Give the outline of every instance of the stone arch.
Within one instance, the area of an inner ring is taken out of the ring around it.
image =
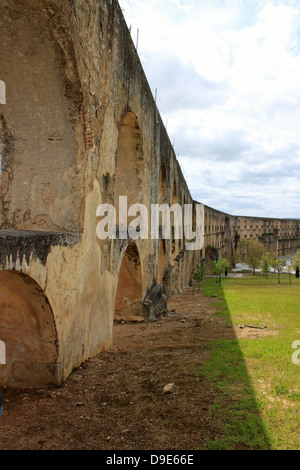
[[[128,200],[128,207],[135,204],[143,203],[144,191],[144,165],[143,142],[139,122],[137,117],[134,112],[129,111],[123,120],[120,131],[116,157],[115,180],[114,203],[118,214],[119,200],[119,196],[127,196]]]
[[[0,71],[9,93],[7,104],[0,109],[0,119],[5,133],[2,167],[2,181],[0,199],[0,229],[59,231],[75,232],[82,229],[83,219],[83,206],[84,177],[83,164],[84,146],[82,109],[83,104],[80,79],[77,69],[73,44],[65,19],[58,9],[55,14],[48,11],[47,4],[44,9],[36,2],[9,2],[0,7],[1,26],[0,31],[1,54],[0,59]]]
[[[157,266],[157,276],[156,276],[158,285],[159,284],[164,285],[164,276],[166,272],[167,268],[167,251],[166,240],[162,239],[159,244],[159,248]]]
[[[181,240],[179,240],[179,248],[181,252],[184,248],[185,242],[185,232],[183,228],[183,232]],[[180,194],[180,205],[181,203],[183,218],[184,216],[184,193],[183,190]]]
[[[177,203],[178,202],[177,193],[177,185],[175,180],[174,179],[172,190],[172,200],[171,198],[172,205]]]
[[[178,264],[175,260],[178,254],[179,248],[179,240],[176,240],[174,234],[174,219],[172,216],[171,220],[172,230],[172,234],[170,259],[170,264],[176,267],[177,270]],[[179,202],[177,196],[177,188],[176,181],[174,180],[172,188],[171,199],[171,205],[177,204]]]
[[[161,164],[159,178],[158,189],[157,202],[159,206],[163,206],[168,205],[168,185],[167,174],[165,164],[163,161]],[[159,215],[160,236],[162,236],[163,217],[163,213],[161,211]]]
[[[197,220],[196,217],[197,203],[194,201],[192,201],[192,207],[193,205],[192,214],[192,229],[194,233],[196,230],[196,224]]]
[[[164,162],[162,162],[160,170],[159,180],[158,195],[158,204],[168,204],[168,186],[166,168]]]
[[[6,351],[6,365],[0,367],[0,385],[15,388],[38,388],[58,384],[61,380],[58,362],[58,348],[57,335],[53,313],[49,302],[40,286],[31,277],[15,271],[0,271],[0,339],[5,343]]]
[[[179,292],[180,290],[180,274],[181,256],[180,254],[181,240],[175,239],[174,226],[174,219],[172,219],[172,234],[170,260],[170,265],[174,267],[173,275],[174,277],[174,283],[176,291]],[[172,188],[171,199],[171,205],[180,204],[180,197],[178,197],[177,189],[177,184],[176,179],[174,179]]]
[[[115,303],[115,313],[114,320],[118,322],[123,321],[127,322],[136,321],[144,321],[142,297],[143,296],[142,277],[142,270],[140,257],[138,249],[135,243],[130,243],[125,251],[119,273],[118,284]]]
[[[2,104],[6,104],[6,86],[4,81],[0,80],[0,105]]]

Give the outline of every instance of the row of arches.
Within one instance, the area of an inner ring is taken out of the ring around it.
[[[5,366],[0,367],[0,385],[21,388],[30,388],[43,387],[59,383],[61,378],[62,359],[53,310],[45,293],[35,280],[29,276],[17,271],[0,271],[0,332],[1,344],[5,345],[6,353]],[[142,265],[139,251],[135,243],[129,243],[123,257],[119,273],[115,299],[114,322],[136,322],[144,319]],[[165,240],[160,243],[160,251],[159,255],[164,262],[157,264],[157,281],[162,284],[165,272],[166,254]]]
[[[24,387],[39,387],[59,381],[61,356],[54,316],[51,306],[43,290],[32,278],[16,271],[0,271],[0,339],[5,342],[7,353],[7,366],[0,368],[0,384]],[[145,202],[145,173],[142,136],[137,118],[131,111],[124,119],[121,127],[116,160],[114,199],[116,203],[121,195],[127,196],[129,203]],[[115,291],[115,303],[114,320],[131,322],[144,319],[143,299],[147,290],[143,277],[143,246],[129,240],[127,246],[117,266],[118,281]],[[163,284],[167,290],[167,275],[171,272],[173,276],[173,287],[179,290],[183,283],[183,266],[178,259],[180,247],[179,240],[157,240],[154,256],[153,277],[151,283]],[[162,169],[157,198],[161,203],[168,202],[168,188],[165,170]],[[176,185],[173,185],[171,203],[177,202]]]
[[[81,232],[86,229],[95,232],[94,226],[84,224],[85,214],[83,189],[86,161],[82,162],[82,155],[86,155],[82,129],[83,100],[80,81],[72,52],[73,48],[66,28],[60,30],[66,50],[56,47],[53,39],[57,36],[50,31],[47,11],[23,9],[25,13],[16,21],[11,21],[11,8],[1,8],[1,22],[0,39],[3,47],[0,58],[0,68],[6,83],[0,80],[0,105],[4,105],[0,110],[0,178],[3,159],[0,210],[0,228],[4,230],[56,232]],[[20,272],[3,270],[0,274],[0,339],[6,346],[6,366],[0,368],[0,385],[18,386],[23,388],[40,387],[59,382],[64,360],[64,343],[59,338],[68,338],[69,331],[60,336],[61,323],[59,317],[65,312],[54,312],[45,291],[33,278]],[[118,321],[137,321],[144,318],[143,301],[150,287],[160,283],[168,293],[183,286],[183,263],[181,253],[184,249],[184,240],[164,240],[160,239],[152,243],[138,244],[129,238],[122,249],[116,250],[120,255],[116,262],[109,260],[107,270],[114,275],[114,310],[106,314]],[[109,193],[104,194],[120,213],[118,205],[120,196],[127,196],[128,206],[138,203],[148,206],[152,203],[171,204],[187,202],[177,180],[176,169],[172,168],[172,181],[169,173],[170,161],[156,163],[158,158],[146,155],[143,134],[143,126],[134,112],[129,110],[120,121],[114,171],[110,175],[113,181]],[[16,57],[26,57],[26,69],[22,62]],[[76,353],[82,348],[82,344],[74,346]],[[44,279],[44,271],[41,276],[36,275],[36,279]],[[28,47],[35,53],[28,56]],[[112,246],[121,242],[111,241]],[[94,232],[95,246],[98,241]],[[51,267],[46,275],[51,275]]]
[[[43,8],[36,2],[2,2],[0,6],[0,41],[1,45],[0,64],[0,229],[6,233],[21,231],[34,232],[37,240],[39,233],[78,233],[82,231],[84,215],[83,198],[84,178],[83,157],[85,149],[83,119],[84,99],[74,52],[73,41],[62,13],[57,10],[55,16],[45,3]],[[7,247],[7,264],[0,269],[0,341],[5,350],[5,365],[0,366],[0,386],[10,386],[24,388],[41,387],[61,382],[64,343],[58,340],[61,321],[56,322],[58,312],[54,312],[45,292],[33,278],[44,279],[46,268],[43,263],[35,269],[33,276],[22,274],[22,260],[8,272],[11,256],[8,247],[4,246],[4,253]],[[49,270],[49,276],[54,276],[53,271]],[[27,265],[26,272],[32,271]],[[19,248],[15,241],[15,250]]]
[[[1,45],[0,62],[1,77],[0,84],[0,230],[6,231],[51,232],[79,232],[82,227],[82,201],[83,175],[81,159],[83,144],[83,133],[79,129],[81,122],[82,94],[70,36],[66,24],[58,13],[54,21],[50,21],[50,13],[47,8],[40,8],[37,2],[2,2],[0,6],[0,41]],[[5,346],[5,365],[0,366],[0,385],[28,388],[58,383],[61,377],[62,345],[59,345],[57,327],[53,310],[43,289],[31,276],[23,274],[20,265],[7,272],[7,264],[0,273],[0,340]],[[43,278],[43,264],[38,275],[35,271],[37,279]]]
[[[140,123],[135,113],[129,110],[123,119],[120,128],[115,167],[114,183],[114,194],[112,198],[121,222],[126,215],[119,206],[119,196],[127,196],[128,207],[137,204],[143,204],[149,207],[151,203],[155,204],[172,206],[178,204],[183,208],[185,204],[190,203],[191,199],[185,192],[185,188],[179,188],[179,183],[174,169],[171,183],[170,169],[176,162],[171,161],[165,162],[162,156],[159,157],[159,175],[156,174],[156,158],[150,158],[152,167],[150,171],[146,171],[147,165],[141,128]],[[170,293],[166,284],[168,271],[172,272],[174,289],[180,290],[184,283],[183,258],[185,247],[184,237],[175,236],[175,221],[173,216],[171,222],[171,233],[172,237],[169,241],[164,239],[160,229],[160,238],[155,246],[155,255],[156,265],[153,270],[153,282],[164,285],[165,291]],[[160,213],[160,228],[162,225],[162,213]],[[119,272],[123,274],[123,268]]]

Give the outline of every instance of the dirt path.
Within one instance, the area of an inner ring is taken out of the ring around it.
[[[188,290],[184,294],[169,300],[167,315],[156,323],[130,324],[116,324],[115,329],[115,345],[112,351],[104,353],[90,360],[72,374],[61,387],[49,390],[27,391],[4,390],[4,410],[0,423],[0,449],[70,449],[133,450],[195,450],[203,447],[208,440],[220,436],[219,424],[209,410],[216,396],[212,386],[202,375],[197,373],[198,368],[209,356],[209,351],[204,343],[208,340],[233,337],[233,332],[216,314],[219,300],[208,298]],[[175,383],[175,389],[169,395],[163,392],[164,386]]]

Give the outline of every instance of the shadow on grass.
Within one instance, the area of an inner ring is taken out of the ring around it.
[[[220,439],[208,442],[206,450],[249,450],[270,450],[271,446],[267,430],[260,414],[261,405],[255,396],[255,392],[248,372],[246,363],[237,338],[234,333],[233,324],[222,286],[217,285],[215,280],[211,279],[205,282],[204,294],[215,299],[220,311],[218,315],[226,321],[226,331],[222,337],[209,342],[211,353],[210,359],[202,366],[199,372],[213,382],[215,388],[218,392],[218,397],[210,411],[219,419],[223,435]]]

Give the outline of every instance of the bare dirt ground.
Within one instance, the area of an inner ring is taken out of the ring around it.
[[[216,313],[220,307],[218,299],[205,297],[201,293],[190,290],[168,301],[168,314],[154,323],[116,324],[114,328],[115,344],[113,349],[89,360],[73,373],[63,385],[57,388],[30,391],[4,390],[4,409],[0,424],[0,450],[76,450],[195,450],[203,448],[208,440],[215,439],[221,436],[220,424],[210,411],[210,407],[218,396],[212,385],[199,371],[199,366],[209,358],[209,348],[205,345],[208,340],[234,337],[234,331]],[[175,383],[172,393],[166,394],[163,390],[166,385]]]

